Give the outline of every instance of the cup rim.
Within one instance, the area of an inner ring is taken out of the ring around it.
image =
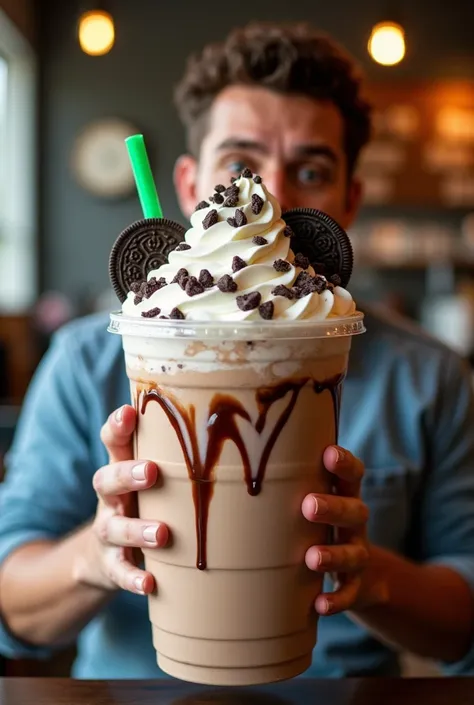
[[[248,341],[274,339],[282,340],[321,339],[345,337],[359,335],[366,331],[364,324],[364,314],[359,310],[347,317],[327,318],[321,321],[302,320],[294,321],[244,321],[240,322],[230,321],[194,321],[162,319],[154,319],[125,316],[119,311],[110,313],[110,321],[107,329],[110,333],[126,336],[136,336],[159,339],[170,338],[205,340],[235,340]]]

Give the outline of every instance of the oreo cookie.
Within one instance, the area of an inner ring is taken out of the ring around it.
[[[133,288],[134,283],[146,280],[148,273],[166,263],[170,254],[184,238],[186,230],[182,225],[167,219],[152,218],[134,222],[119,235],[112,248],[109,260],[109,275],[113,288],[121,302],[125,300],[129,291]]]
[[[295,252],[307,257],[313,267],[324,265],[324,276],[329,280],[331,276],[339,275],[342,287],[346,288],[352,274],[354,257],[351,243],[348,234],[330,216],[321,211],[308,208],[298,208],[287,211],[282,214],[282,218],[292,230],[291,241],[291,249]]]

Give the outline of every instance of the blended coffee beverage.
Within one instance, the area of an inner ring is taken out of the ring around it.
[[[282,218],[280,206],[257,176],[247,170],[228,188],[217,185],[212,204],[201,201],[191,219],[192,227],[168,258],[168,262],[148,272],[146,281],[133,284],[119,314],[112,314],[110,330],[122,334],[126,365],[138,419],[134,456],[155,461],[161,470],[157,486],[139,493],[139,512],[142,519],[164,521],[171,529],[171,542],[166,549],[145,550],[145,565],[156,579],[157,591],[149,597],[149,612],[159,667],[169,674],[185,680],[216,685],[259,684],[293,677],[308,669],[316,641],[317,619],[314,602],[322,587],[322,575],[307,569],[304,555],[311,545],[328,543],[328,527],[308,522],[302,515],[301,504],[306,494],[331,492],[331,480],[322,463],[323,449],[336,441],[342,386],[346,372],[352,335],[363,332],[362,317],[337,274],[326,278],[302,254],[292,251],[293,231]]]

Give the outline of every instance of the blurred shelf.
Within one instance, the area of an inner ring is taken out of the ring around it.
[[[380,269],[421,270],[433,268],[437,268],[452,267],[467,270],[474,270],[474,259],[464,258],[460,257],[458,258],[438,260],[428,260],[424,258],[415,257],[409,260],[387,260],[364,256],[356,256],[355,263],[357,267]]]

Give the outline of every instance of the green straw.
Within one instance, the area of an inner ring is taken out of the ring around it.
[[[145,218],[162,218],[163,214],[156,188],[145,146],[143,135],[138,134],[129,137],[125,140],[143,212]]]

